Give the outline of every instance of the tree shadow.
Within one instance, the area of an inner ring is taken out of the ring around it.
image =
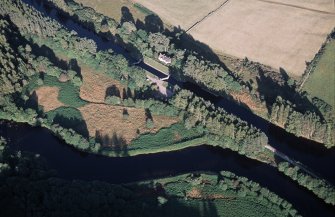
[[[78,63],[77,59],[73,58],[68,61],[62,59],[58,57],[52,49],[45,45],[40,46],[37,44],[30,41],[30,44],[32,48],[32,53],[38,57],[38,56],[42,56],[47,58],[53,65],[59,68],[64,71],[71,70],[75,71],[77,76],[79,76],[82,80],[81,68]],[[42,71],[46,70],[48,69],[45,69]]]
[[[121,25],[126,22],[130,22],[135,24],[135,21],[133,16],[128,7],[124,6],[121,9],[121,17],[120,21]]]
[[[128,146],[125,139],[124,139],[122,135],[117,135],[116,131],[115,133],[114,131],[113,134],[111,137],[107,134],[103,135],[99,130],[96,130],[95,137],[96,142],[100,143],[102,145],[102,149],[104,149],[110,152],[111,150],[115,155],[117,157],[122,157],[129,156],[128,150]]]
[[[81,68],[78,63],[77,59],[71,58],[73,59],[70,59],[67,65],[67,69],[70,70],[72,70],[76,72],[77,73],[76,75],[80,77],[82,80]]]
[[[261,98],[265,101],[268,112],[270,115],[272,106],[275,102],[278,96],[282,97],[281,98],[294,103],[297,111],[304,113],[308,111],[314,112],[323,119],[324,118],[322,114],[318,108],[305,96],[297,92],[295,86],[289,84],[290,79],[286,71],[280,67],[279,74],[275,76],[277,77],[271,76],[267,73],[260,67],[258,70],[258,76],[256,79],[258,88],[257,90]]]
[[[106,98],[110,96],[122,97],[121,96],[119,88],[115,85],[113,85],[109,87],[106,89],[105,95],[105,99]]]
[[[48,58],[49,61],[54,65],[63,70],[66,70],[68,67],[68,63],[64,60],[58,58],[53,50],[45,45],[43,45],[39,46],[38,44],[34,43],[31,40],[31,45],[33,53],[38,57],[38,56],[42,56]]]
[[[38,103],[38,94],[37,96],[36,91],[32,91],[34,92],[29,96],[28,100],[27,100],[23,103],[18,102],[20,105],[21,103],[24,108],[30,108],[36,111],[39,117],[43,116],[43,112],[44,113],[42,108]]]
[[[144,25],[143,26],[145,31],[153,33],[163,32],[165,30],[164,27],[163,21],[160,18],[160,17],[155,14],[151,14],[146,16],[144,21]],[[137,22],[135,23],[138,25],[141,23]]]
[[[57,113],[53,119],[53,124],[58,124],[63,127],[68,129],[72,129],[78,133],[86,138],[89,138],[89,134],[86,122],[82,119],[81,119],[74,117],[67,117]]]

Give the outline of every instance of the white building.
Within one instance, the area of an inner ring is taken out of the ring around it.
[[[170,58],[165,55],[161,53],[160,52],[158,59],[162,62],[166,64],[170,64],[171,62],[171,58]]]

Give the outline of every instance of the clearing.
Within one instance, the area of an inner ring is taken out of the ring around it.
[[[43,106],[43,111],[46,112],[53,110],[60,107],[64,106],[64,104],[58,100],[59,93],[59,89],[58,87],[42,86],[44,87],[39,87],[35,92],[37,99],[39,105]]]
[[[315,96],[323,100],[329,104],[335,109],[335,85],[334,87],[335,79],[335,40],[330,41],[325,47],[325,49],[317,63],[316,67],[311,73],[304,86],[303,85],[303,89],[309,93],[313,96]]]
[[[83,78],[83,83],[80,89],[80,97],[85,100],[90,102],[99,103],[104,103],[105,101],[106,94],[108,94],[108,89],[112,90],[109,92],[116,92],[118,93],[113,93],[122,97],[123,93],[126,87],[120,83],[120,82],[113,79],[109,76],[105,74],[97,72],[92,72],[92,69],[84,65],[80,65],[81,69],[81,74]]]
[[[88,130],[90,137],[98,137],[103,138],[103,145],[110,145],[116,141],[129,144],[133,139],[137,137],[141,134],[148,133],[153,133],[158,132],[159,129],[167,127],[180,121],[177,117],[172,117],[152,115],[153,124],[154,124],[152,128],[147,128],[146,123],[147,115],[145,109],[98,104],[89,104],[79,108],[80,111],[87,125]]]
[[[296,78],[302,75],[306,67],[306,61],[311,61],[335,25],[335,13],[333,2],[329,0],[310,0],[306,1],[298,0],[291,1],[285,0],[230,0],[216,11],[205,19],[202,18],[221,5],[225,1],[211,1],[210,3],[202,1],[190,1],[134,0],[144,5],[175,26],[179,25],[186,30],[190,26],[203,19],[200,23],[194,26],[188,33],[198,40],[208,45],[214,50],[218,52],[234,56],[242,59],[247,57],[251,60],[259,62],[277,69],[282,68],[288,72],[292,76]],[[212,9],[207,5],[213,5]]]

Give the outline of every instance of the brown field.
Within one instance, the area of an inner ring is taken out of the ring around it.
[[[295,77],[301,76],[306,67],[305,61],[311,61],[332,29],[335,25],[335,14],[332,0],[230,0],[229,2],[189,31],[194,38],[208,45],[215,51],[241,58],[247,57],[251,60],[259,62],[277,69],[282,68]],[[199,19],[198,14],[207,14],[212,10],[202,4],[212,5],[219,4],[225,1],[209,3],[204,1],[194,1],[188,0],[184,1],[142,0],[134,0],[147,7],[172,24],[176,26],[180,25],[185,29]],[[194,17],[196,13],[197,18]]]
[[[109,137],[104,141],[108,141],[103,145],[111,145],[106,143],[116,138],[120,141],[123,141],[128,144],[135,138],[144,133],[151,132],[153,133],[157,131],[162,128],[167,127],[179,121],[179,119],[170,117],[152,115],[153,119],[154,127],[150,129],[146,127],[146,117],[144,109],[117,106],[98,104],[89,104],[79,108],[87,125],[88,130],[90,136],[95,137],[97,134],[101,137]],[[123,110],[126,109],[129,115],[126,119],[123,116]]]
[[[144,21],[146,14],[142,13],[142,12],[135,8],[131,0],[80,0],[76,0],[76,2],[81,3],[85,6],[90,7],[92,8],[98,12],[114,19],[119,22],[120,21],[122,16],[122,12],[121,11],[122,7],[127,7],[134,18],[136,22],[137,19]]]
[[[65,105],[58,100],[59,88],[57,87],[52,87],[44,86],[39,88],[35,91],[37,99],[39,105],[43,106],[44,113],[55,109],[59,107],[63,106]]]
[[[164,0],[134,0],[134,1],[146,7],[160,16],[164,20],[175,26],[179,26],[186,30],[209,13],[211,11],[220,6],[220,5],[227,0],[205,0],[207,1],[199,0],[172,0],[168,1]]]
[[[102,73],[94,72],[89,68],[87,66],[81,65],[81,73],[83,77],[83,84],[80,89],[80,97],[85,100],[90,102],[99,103],[104,103],[107,89],[108,88],[114,85],[119,91],[120,93],[121,98],[122,96],[124,87],[121,83]]]
[[[317,10],[327,12],[335,12],[334,1],[335,0],[272,0],[268,2],[272,2],[286,4],[294,6],[301,7],[308,9]]]

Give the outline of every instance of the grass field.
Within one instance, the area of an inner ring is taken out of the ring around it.
[[[317,97],[323,100],[329,104],[335,109],[335,40],[333,40],[326,45],[324,52],[321,56],[317,64],[315,69],[312,71],[310,76],[304,85],[303,89],[312,95]]]
[[[46,112],[53,110],[60,107],[64,105],[63,103],[58,100],[59,93],[59,89],[58,87],[54,87],[42,86],[44,87],[40,87],[35,91],[37,98],[38,104],[42,106],[43,106],[43,111]]]
[[[272,67],[277,70],[281,67],[294,77],[298,77],[302,75],[306,67],[305,61],[311,61],[328,35],[331,31],[335,24],[335,12],[322,12],[316,11],[325,7],[334,7],[325,0],[293,1],[293,5],[289,5],[287,0],[278,0],[274,1],[260,0],[230,0],[225,5],[202,21],[188,32],[196,39],[208,45],[217,52],[234,56],[242,59],[246,57],[250,59]],[[187,28],[213,9],[203,5],[204,1],[176,1],[136,0],[175,26],[179,25],[185,29]],[[218,1],[209,4],[206,0],[206,4],[214,6]],[[307,6],[312,8],[305,9]],[[194,18],[195,14],[198,18]],[[190,23],[183,23],[185,21]]]

